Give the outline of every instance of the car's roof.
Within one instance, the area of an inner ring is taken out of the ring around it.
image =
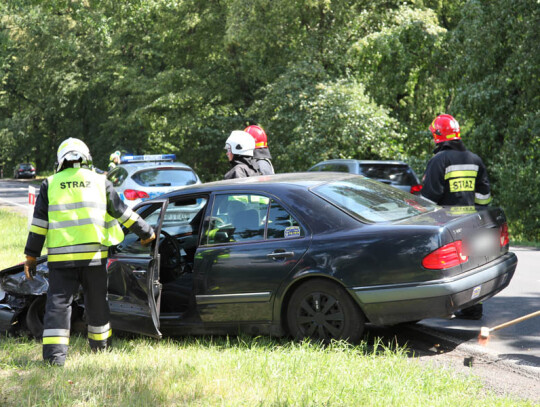
[[[118,165],[118,167],[125,168],[129,172],[136,170],[147,168],[149,169],[156,168],[161,168],[165,167],[169,168],[173,167],[181,169],[192,170],[192,168],[186,164],[180,162],[160,161],[158,162],[154,161],[149,162],[143,162],[123,163]]]
[[[332,163],[349,163],[370,164],[376,164],[399,165],[408,165],[408,164],[402,161],[394,160],[368,160],[348,159],[332,159],[328,160],[322,161],[314,165],[315,166],[323,164]]]
[[[245,188],[264,189],[270,187],[274,188],[279,188],[285,185],[306,189],[323,183],[345,179],[353,177],[365,177],[361,175],[346,173],[316,172],[305,172],[301,173],[289,173],[240,178],[228,180],[224,180],[205,183],[187,186],[179,190],[161,196],[166,197],[173,196],[180,193],[184,194],[232,189],[236,186],[243,189]]]

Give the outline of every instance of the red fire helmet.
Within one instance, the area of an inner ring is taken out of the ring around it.
[[[255,142],[255,148],[258,149],[263,148],[267,148],[267,136],[264,130],[260,127],[256,125],[251,125],[247,127],[246,127],[244,131],[248,133],[254,138]]]
[[[453,116],[447,114],[443,114],[435,118],[429,128],[434,138],[435,143],[439,143],[451,140],[461,139],[460,134],[460,128],[459,124]]]

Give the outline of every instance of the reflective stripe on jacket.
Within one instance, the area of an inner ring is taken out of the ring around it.
[[[461,140],[455,140],[442,143],[437,147],[435,154],[428,163],[424,178],[423,187],[421,195],[440,205],[453,206],[486,205],[491,201],[490,186],[485,166],[479,156],[467,150]]]
[[[84,168],[68,168],[48,178],[48,199],[49,203],[48,212],[49,217],[47,234],[48,262],[87,260],[92,263],[101,263],[101,259],[106,258],[108,247],[119,243],[123,240],[124,235],[117,221],[107,213],[106,177]]]

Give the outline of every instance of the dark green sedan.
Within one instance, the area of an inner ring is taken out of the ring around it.
[[[111,324],[114,329],[158,337],[166,335],[250,333],[321,340],[344,339],[355,342],[362,338],[366,322],[388,325],[448,315],[493,296],[510,284],[518,259],[509,249],[508,230],[503,210],[495,207],[439,207],[427,200],[362,176],[342,173],[296,173],[247,178],[189,186],[136,206],[138,213],[152,225],[160,236],[152,247],[143,247],[135,235],[127,233],[122,244],[111,248],[108,265]],[[47,279],[46,257],[42,257],[36,280],[30,282],[23,279],[21,265],[0,271],[0,286],[6,293],[0,301],[0,330],[26,329],[39,337]],[[75,299],[75,316],[84,316],[82,298]]]

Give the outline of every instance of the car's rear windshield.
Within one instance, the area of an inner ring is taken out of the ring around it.
[[[409,166],[400,164],[379,164],[376,163],[372,164],[360,164],[360,173],[365,176],[372,179],[388,180],[394,183],[402,185],[413,185],[417,183],[412,171]]]
[[[174,168],[161,168],[157,169],[153,169],[143,170],[138,172],[132,176],[133,180],[139,185],[147,187],[159,187],[182,186],[194,184],[197,182],[197,178],[194,172],[190,169]]]
[[[21,164],[18,166],[22,169],[33,169],[33,165],[31,164]]]
[[[384,222],[400,220],[434,210],[437,206],[422,197],[413,195],[395,188],[367,178],[357,176],[324,184],[311,188],[313,192],[341,208],[355,217],[368,222]]]

